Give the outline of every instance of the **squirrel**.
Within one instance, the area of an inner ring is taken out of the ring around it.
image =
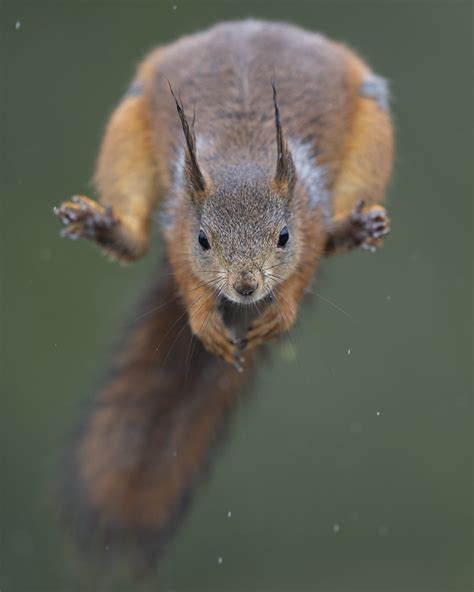
[[[261,360],[263,344],[291,329],[321,258],[357,247],[377,251],[390,229],[387,213],[381,204],[392,168],[394,142],[387,85],[347,46],[290,24],[248,20],[222,23],[153,50],[139,66],[133,82],[111,116],[102,141],[95,177],[100,202],[78,195],[54,208],[67,238],[88,238],[117,260],[129,263],[143,256],[149,247],[150,224],[160,203],[160,227],[166,244],[166,261],[144,305],[144,313],[127,336],[113,368],[83,424],[69,460],[70,513],[86,538],[95,527],[109,542],[120,540],[144,543],[158,555],[178,523],[233,411]]]

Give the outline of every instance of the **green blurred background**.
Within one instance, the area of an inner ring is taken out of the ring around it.
[[[468,2],[255,2],[162,1],[158,2],[2,2],[0,15],[2,50],[1,277],[2,281],[0,592],[111,592],[143,590],[206,591],[463,591],[472,590],[472,414],[471,399],[472,205],[472,4]],[[126,269],[109,263],[89,244],[63,241],[51,208],[72,193],[91,193],[90,177],[105,121],[131,78],[136,64],[150,48],[223,19],[249,16],[289,20],[349,43],[391,82],[397,134],[397,169],[388,196],[394,231],[382,252],[375,255],[359,252],[326,262],[315,288],[324,297],[308,306],[294,335],[296,359],[289,343],[273,347],[272,363],[261,371],[252,396],[238,414],[231,433],[158,575],[145,584],[83,562],[56,522],[56,459],[66,433],[76,424],[84,400],[101,371],[131,307],[157,267],[159,236],[146,260]]]

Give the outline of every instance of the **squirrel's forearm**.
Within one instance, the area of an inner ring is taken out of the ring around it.
[[[150,134],[150,124],[145,99],[141,93],[136,96],[126,96],[119,105],[112,116],[106,130],[100,151],[95,176],[95,181],[100,197],[100,202],[111,206],[114,214],[129,234],[130,240],[141,244],[145,250],[148,243],[148,238],[151,214],[157,202],[158,194],[155,157]]]
[[[374,75],[353,56],[347,56],[353,65],[353,72],[357,93],[342,150],[342,155],[339,167],[331,188],[332,200],[332,224],[336,226],[346,221],[361,199],[366,207],[382,203],[385,189],[392,170],[393,154],[393,129],[388,108],[388,91],[384,80]]]
[[[159,191],[156,168],[156,159],[151,136],[150,117],[142,82],[139,77],[133,86],[135,92],[126,94],[112,115],[106,129],[99,154],[94,180],[99,194],[99,202],[95,202],[84,196],[75,196],[72,200],[64,202],[56,211],[65,225],[63,234],[72,238],[85,237],[96,242],[114,257],[123,260],[134,260],[144,254],[148,247],[151,215],[159,196]]]

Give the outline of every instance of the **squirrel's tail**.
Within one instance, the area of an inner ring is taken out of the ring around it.
[[[98,394],[67,459],[67,496],[66,515],[87,544],[97,537],[108,548],[132,544],[155,560],[177,525],[209,461],[216,444],[225,430],[230,414],[235,407],[256,366],[256,354],[247,355],[244,372],[239,373],[231,366],[208,353],[190,331],[186,312],[171,274],[167,271],[148,297],[142,316],[134,323],[121,348],[111,373]]]

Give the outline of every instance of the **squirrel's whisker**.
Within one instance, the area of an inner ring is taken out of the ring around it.
[[[186,321],[176,335],[162,363],[162,367],[164,367],[173,348],[184,330],[188,325],[187,319]],[[201,302],[198,310],[192,310],[190,316],[189,314],[189,319],[191,319],[197,315],[200,310],[207,304],[204,298],[204,302]],[[203,299],[203,295],[194,303],[194,307],[201,300]],[[185,311],[186,314],[189,311]],[[182,316],[178,318],[182,318],[183,314]]]
[[[354,320],[353,316],[348,312],[334,302],[329,299],[328,298],[323,296],[319,293],[312,290],[308,288],[306,291],[307,292],[316,296],[342,313],[348,317],[352,320]]]
[[[173,298],[155,307],[154,307],[145,313],[136,318],[131,321],[130,321],[129,325],[132,325],[166,306],[174,302],[180,298],[179,294]]]
[[[270,270],[281,266],[284,265],[284,262],[280,262],[276,264],[266,268],[262,269],[262,270],[264,273]]]
[[[288,319],[284,312],[283,308],[278,301],[278,297],[285,301],[285,300],[281,294],[275,297],[275,301],[278,307],[280,313],[283,319],[284,324],[286,333],[293,351],[293,354],[299,366],[299,359],[297,353],[297,349],[294,343],[291,333],[290,334]],[[291,308],[287,302],[287,305],[291,312]]]
[[[190,366],[191,366],[192,357],[196,347],[198,340],[192,332],[186,355],[186,359],[185,366],[186,367],[185,374],[184,386],[186,386]],[[206,315],[203,322],[202,329],[206,323],[209,316],[212,310],[211,308]],[[217,287],[218,292],[216,298],[219,298],[221,291],[220,284]]]
[[[177,294],[175,298],[169,300],[151,309],[145,313],[131,321],[130,324],[131,325],[156,312],[165,306],[170,304],[174,302],[178,299],[181,298],[181,294]],[[203,282],[200,284],[187,291],[187,294],[200,288],[207,286],[213,287],[214,283],[218,280],[213,279],[208,282]]]
[[[155,355],[159,350],[164,341],[168,335],[173,329],[180,320],[188,313],[187,309],[185,309],[183,313],[178,316],[178,317],[169,328],[165,333],[161,340],[159,341],[158,345],[155,350]]]

